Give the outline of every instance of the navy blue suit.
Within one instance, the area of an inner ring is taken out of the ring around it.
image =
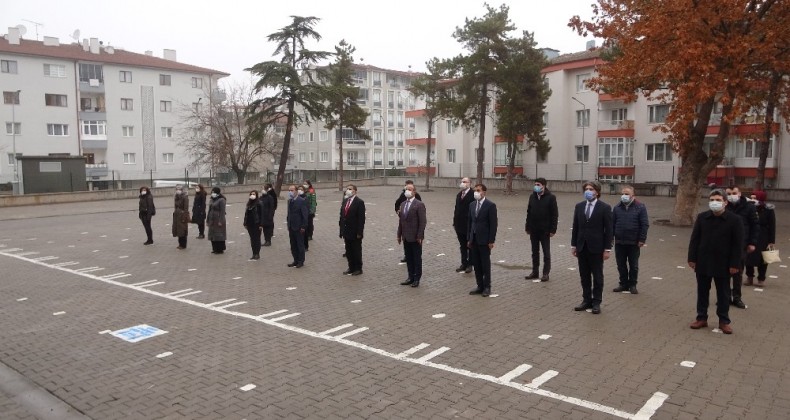
[[[491,263],[490,259],[491,251],[489,244],[495,244],[498,222],[497,209],[495,203],[486,198],[481,205],[478,212],[477,207],[478,201],[473,201],[469,206],[469,212],[467,236],[468,240],[468,245],[471,251],[470,258],[474,267],[478,290],[481,291],[490,291],[491,283]]]
[[[601,303],[604,283],[603,266],[603,255],[605,250],[611,250],[613,241],[612,208],[598,198],[588,219],[586,215],[586,208],[588,204],[586,200],[577,204],[574,211],[571,246],[576,249],[583,296],[583,301],[594,306]]]
[[[289,199],[288,203],[287,224],[292,255],[294,264],[303,264],[305,260],[304,230],[306,230],[308,222],[309,212],[306,200],[302,197],[297,196],[293,199]]]

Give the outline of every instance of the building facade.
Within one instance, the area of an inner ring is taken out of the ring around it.
[[[103,45],[97,38],[84,39],[81,43],[61,44],[57,38],[45,37],[43,42],[21,39],[17,28],[9,28],[9,33],[0,40],[0,89],[3,93],[3,103],[0,109],[4,132],[0,139],[2,162],[0,166],[0,184],[15,180],[16,155],[59,155],[84,156],[87,164],[86,179],[93,188],[106,188],[110,181],[122,181],[183,178],[187,170],[196,171],[188,154],[179,145],[179,138],[192,134],[179,127],[190,108],[196,109],[211,101],[219,79],[229,75],[223,72],[177,62],[175,50],[165,50],[162,58],[154,57],[150,51],[139,54]]]

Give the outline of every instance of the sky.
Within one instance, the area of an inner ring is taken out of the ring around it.
[[[139,53],[149,50],[161,58],[163,49],[177,50],[177,61],[230,73],[224,81],[235,84],[247,84],[253,79],[244,69],[263,61],[271,60],[275,46],[267,41],[267,35],[289,24],[292,15],[317,17],[321,19],[314,29],[322,35],[322,41],[308,43],[308,49],[334,51],[334,47],[342,38],[356,47],[355,62],[401,71],[424,71],[426,61],[433,57],[448,58],[463,52],[461,46],[451,36],[456,27],[463,26],[465,19],[483,16],[486,11],[483,0],[401,0],[379,1],[348,0],[228,0],[221,2],[214,0],[138,0],[127,2],[112,0],[79,0],[75,2],[59,0],[1,0],[0,33],[7,34],[7,28],[21,24],[28,30],[23,39],[43,40],[43,36],[56,36],[63,43],[72,42],[71,35],[79,28],[81,38],[97,37],[107,45]],[[516,0],[509,3],[511,20],[519,32],[525,30],[533,33],[539,48],[554,48],[562,54],[583,51],[589,38],[579,36],[566,25],[574,14],[589,20],[594,0],[556,0],[549,2],[534,0]],[[490,1],[491,6],[498,7],[501,3]]]

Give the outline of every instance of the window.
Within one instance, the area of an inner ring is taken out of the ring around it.
[[[308,136],[308,141],[310,142],[314,142],[314,133],[312,132],[310,132]]]
[[[103,83],[103,69],[102,65],[94,64],[79,64],[79,76],[80,82],[92,84],[91,80],[96,80],[96,83]]]
[[[380,111],[373,111],[372,114],[372,118],[373,126],[376,127],[380,127],[382,124],[382,116]]]
[[[394,111],[388,111],[387,114],[387,127],[392,128],[394,127],[395,117]]]
[[[84,135],[89,136],[104,136],[106,133],[106,121],[82,121],[82,131]]]
[[[299,155],[299,162],[306,162],[306,153],[304,152],[300,152]]]
[[[121,110],[125,110],[129,111],[133,110],[133,99],[129,98],[121,98]]]
[[[373,140],[374,142],[374,146],[381,146],[382,144],[383,136],[383,132],[380,130],[374,130]]]
[[[395,165],[394,154],[394,150],[390,149],[389,151],[388,149],[388,166],[394,167]]]
[[[19,122],[11,123],[13,122],[6,122],[6,133],[9,135],[21,135],[21,123]],[[12,131],[12,126],[13,124],[13,129]]]
[[[615,109],[611,110],[611,119],[612,125],[617,125],[622,122],[626,120],[627,120],[627,109],[625,108],[618,108],[620,109]]]
[[[15,161],[15,157],[13,153],[7,153],[8,165],[14,165],[16,160]]]
[[[393,108],[394,106],[394,98],[395,94],[394,91],[388,91],[387,99],[387,107],[389,108]]]
[[[633,138],[615,137],[617,138],[599,138],[598,152],[599,166],[618,167],[622,167],[633,166]]]
[[[415,118],[407,118],[407,123],[409,128],[415,128],[416,126]]]
[[[586,146],[577,146],[575,147],[576,151],[576,162],[589,162],[589,146],[584,145]]]
[[[352,144],[365,144],[365,140],[361,134],[363,133],[369,137],[369,130],[356,130],[349,128],[343,128],[342,135],[342,139],[348,141],[360,141]]]
[[[202,85],[203,79],[199,77],[192,77],[191,80],[191,84],[192,88],[202,88]]]
[[[92,98],[88,97],[82,97],[84,98],[80,98],[80,109],[83,111],[90,111],[92,108]]]
[[[404,143],[404,131],[402,130],[398,130],[397,133],[397,146],[399,147],[403,147]]]
[[[49,136],[69,136],[68,124],[47,124],[47,131]]]
[[[383,153],[381,149],[376,149],[375,151],[374,149],[373,160],[373,165],[375,166],[379,166],[383,164]]]
[[[165,163],[170,163],[170,164],[174,163],[174,153],[163,153],[162,156],[162,162]]]
[[[379,72],[374,72],[372,73],[373,85],[376,86],[381,86],[381,73]]]
[[[375,107],[380,107],[382,102],[381,103],[382,92],[379,90],[374,90],[373,93],[373,97],[372,99],[374,108]]]
[[[454,149],[447,149],[447,162],[450,163],[456,163],[456,150]]]
[[[159,76],[159,82],[160,86],[171,86],[171,75],[161,74]]]
[[[124,153],[123,156],[123,163],[126,164],[135,164],[136,162],[136,157],[135,153]]]
[[[130,71],[119,71],[119,81],[122,83],[132,83],[132,72]]]
[[[404,115],[402,112],[398,112],[397,115],[397,127],[400,128],[404,128]]]
[[[653,162],[668,162],[672,160],[672,151],[668,144],[662,143],[656,144],[646,144],[646,160]]]
[[[303,133],[297,133],[297,143],[304,143],[305,141],[305,134]]]
[[[408,156],[409,166],[413,166],[417,165],[416,156],[416,150],[414,149],[409,149],[408,154]]]
[[[510,158],[508,154],[508,143],[496,143],[494,147],[494,162],[495,166],[507,166],[510,162]],[[515,166],[521,166],[523,161],[522,154],[522,149],[519,143],[516,147],[514,158]]]
[[[359,104],[366,104],[368,99],[368,89],[366,88],[359,88],[358,93],[358,97],[356,102]]]
[[[19,99],[19,95],[17,92],[11,91],[3,91],[3,98],[4,104],[13,104],[18,105],[20,104]]]
[[[772,135],[771,141],[767,142],[758,141],[753,139],[739,140],[736,141],[736,156],[740,158],[759,158],[762,147],[767,145],[768,149],[768,153],[767,158],[773,158],[774,137]]]
[[[397,165],[399,166],[403,166],[404,164],[403,158],[404,154],[402,149],[398,149],[397,152]]]
[[[328,140],[328,132],[327,130],[323,130],[319,132],[319,142],[324,142]]]
[[[44,71],[44,75],[48,77],[65,78],[66,74],[65,65],[47,64],[43,64]]]
[[[329,154],[327,151],[323,151],[321,152],[320,153],[320,162],[328,162],[328,158]]]
[[[395,143],[395,131],[393,130],[388,130],[387,133],[387,140],[388,146],[390,146],[394,147]]]
[[[172,136],[173,130],[172,132],[172,127],[161,127],[161,130],[162,138],[172,138],[173,134]]]
[[[17,62],[12,60],[0,60],[0,72],[4,73],[17,74],[18,70],[17,66]]]
[[[125,137],[133,137],[134,135],[134,127],[132,126],[122,126],[122,136]]]
[[[160,101],[160,111],[163,112],[171,112],[172,110],[172,102],[170,101]]]
[[[587,82],[591,77],[589,73],[585,73],[585,74],[578,75],[576,76],[577,86],[577,92],[582,92],[589,91],[589,89],[586,84]]]
[[[453,121],[451,120],[446,120],[446,122],[447,134],[451,134],[455,132],[455,125]]]
[[[582,110],[576,111],[577,124],[577,128],[588,127],[590,126],[590,111],[591,110],[587,109],[586,110]]]
[[[67,96],[58,94],[45,94],[45,106],[50,106],[67,107]]]
[[[669,112],[669,105],[650,105],[649,108],[649,124],[657,124],[664,123]]]
[[[403,109],[404,105],[404,97],[399,94],[397,97],[397,108],[399,109]]]
[[[315,162],[315,152],[309,152],[309,161],[311,162]]]
[[[629,183],[633,182],[633,176],[629,175],[599,175],[598,180],[602,182],[621,183]]]

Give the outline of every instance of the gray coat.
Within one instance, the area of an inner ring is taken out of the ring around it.
[[[226,223],[225,210],[226,200],[224,196],[221,195],[216,198],[212,198],[209,205],[207,218],[208,232],[208,239],[211,241],[225,241],[227,236],[226,229]]]
[[[182,193],[182,194],[174,196],[174,208],[172,226],[171,228],[173,237],[184,237],[188,235],[189,213],[189,199],[186,193]]]

